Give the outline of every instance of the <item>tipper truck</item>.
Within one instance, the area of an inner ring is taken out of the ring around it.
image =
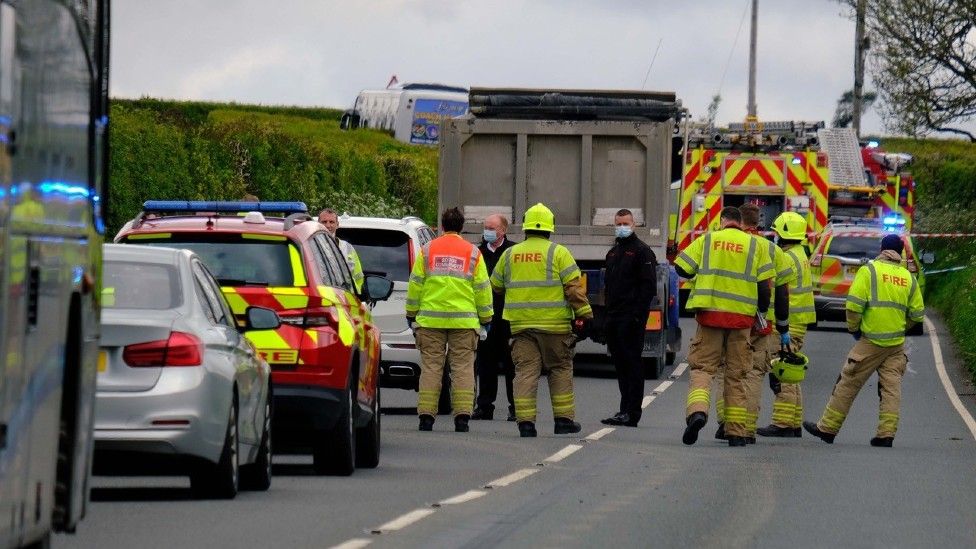
[[[470,112],[464,116],[444,121],[441,134],[439,177],[439,208],[460,207],[465,215],[464,238],[479,243],[485,217],[499,212],[512,221],[508,234],[516,241],[522,240],[521,224],[526,209],[541,201],[555,213],[556,229],[551,239],[569,248],[585,276],[587,292],[595,313],[594,333],[598,334],[602,325],[604,260],[614,241],[614,214],[623,207],[632,210],[637,224],[635,233],[653,249],[658,259],[658,288],[646,324],[643,355],[647,378],[660,377],[666,364],[672,363],[681,343],[677,306],[677,278],[666,257],[672,150],[675,123],[682,109],[673,92],[497,89],[471,88],[469,98]],[[605,346],[595,341],[580,341],[576,354],[607,355]]]

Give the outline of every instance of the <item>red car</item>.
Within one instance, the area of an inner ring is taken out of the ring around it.
[[[216,202],[146,201],[142,212],[118,232],[115,242],[191,249],[202,258],[216,278],[240,323],[248,306],[273,308],[283,320],[279,329],[248,333],[247,337],[271,366],[275,448],[311,449],[317,473],[348,475],[357,467],[374,468],[380,461],[380,399],[378,385],[381,333],[371,318],[371,304],[389,298],[393,283],[385,278],[367,274],[361,294],[356,294],[350,272],[335,239],[309,213],[302,202]]]

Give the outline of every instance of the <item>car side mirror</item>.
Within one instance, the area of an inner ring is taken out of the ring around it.
[[[921,262],[926,265],[930,265],[934,263],[936,258],[934,252],[926,251],[921,254]]]
[[[362,286],[361,298],[372,305],[379,301],[384,301],[388,299],[392,293],[393,289],[393,282],[385,277],[370,274],[366,274]]]
[[[245,320],[244,331],[259,330],[274,330],[281,326],[281,319],[274,310],[262,307],[251,306],[247,308],[245,315]]]

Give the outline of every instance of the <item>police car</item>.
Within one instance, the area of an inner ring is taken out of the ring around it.
[[[191,249],[204,261],[219,283],[239,323],[250,305],[275,309],[283,323],[278,329],[252,332],[246,335],[272,368],[273,417],[276,449],[284,447],[311,448],[317,473],[350,475],[356,467],[377,467],[380,450],[380,411],[378,383],[380,355],[380,329],[374,324],[368,304],[389,298],[393,284],[384,277],[368,275],[359,294],[354,289],[352,277],[337,242],[308,212],[304,202],[222,202],[146,201],[142,212],[118,232],[115,242]]]

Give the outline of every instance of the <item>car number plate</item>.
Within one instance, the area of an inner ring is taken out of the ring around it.
[[[97,371],[100,373],[107,371],[107,351],[99,351],[97,362]]]

